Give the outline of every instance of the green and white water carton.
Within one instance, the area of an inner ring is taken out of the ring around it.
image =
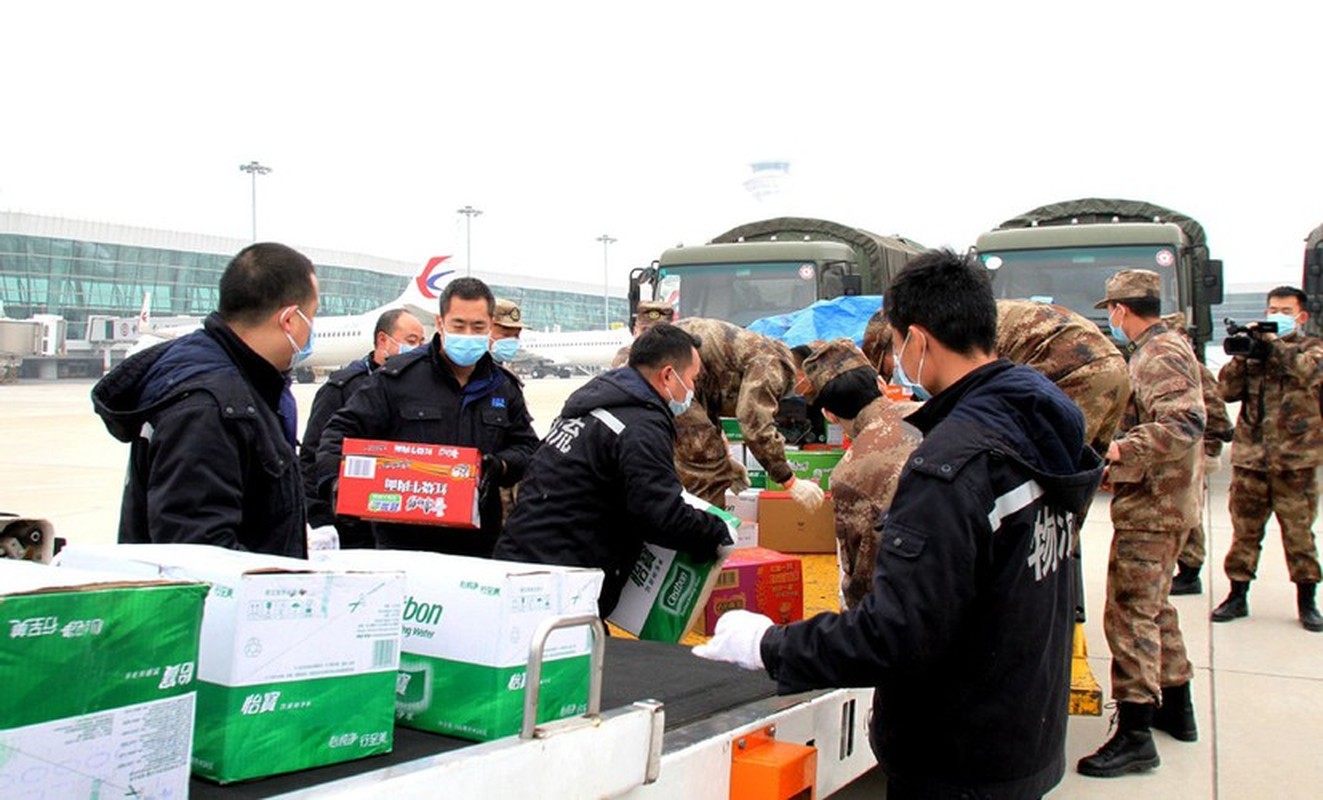
[[[209,587],[201,583],[126,580],[124,576],[0,559],[0,675],[5,676],[4,698],[0,703],[0,797],[187,797],[197,686],[197,666],[203,603]]]
[[[234,551],[200,544],[67,546],[55,563],[134,575],[206,581],[212,585],[204,609],[198,671],[198,707],[193,749],[193,772],[220,783],[246,780],[389,752],[393,744],[394,694],[403,606],[404,575],[398,572],[353,572],[301,560]]]
[[[399,725],[476,741],[486,741],[518,733],[522,722],[526,674],[532,633],[546,619],[559,616],[597,613],[603,578],[601,570],[509,562],[413,551],[347,550],[318,553],[318,559],[341,568],[400,569],[407,575],[400,668],[396,689],[396,718]],[[539,724],[586,713],[590,668],[591,634],[586,626],[552,632],[544,651],[538,718]]]
[[[785,452],[787,462],[797,479],[806,479],[816,483],[825,491],[831,490],[831,473],[846,452],[842,449],[812,450],[799,450],[787,448]],[[785,489],[782,485],[768,478],[766,484],[768,490],[777,491]]]
[[[677,642],[703,615],[707,601],[720,571],[721,561],[699,562],[687,554],[646,542],[626,582],[617,605],[608,618],[611,623],[642,639],[671,642]],[[724,509],[713,506],[686,492],[681,493],[690,505],[722,518],[730,530],[732,541],[738,541],[739,519]]]

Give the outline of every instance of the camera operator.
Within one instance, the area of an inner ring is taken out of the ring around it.
[[[1225,401],[1241,403],[1231,451],[1232,473],[1229,503],[1233,526],[1233,541],[1223,566],[1232,586],[1229,596],[1210,614],[1213,621],[1222,622],[1248,616],[1247,590],[1256,573],[1266,521],[1274,512],[1279,522],[1291,581],[1297,585],[1299,618],[1304,628],[1313,632],[1323,631],[1323,618],[1317,610],[1315,592],[1321,574],[1312,527],[1317,511],[1316,468],[1323,459],[1323,416],[1320,412],[1320,390],[1323,386],[1323,342],[1300,331],[1309,314],[1303,311],[1307,296],[1297,288],[1282,286],[1268,292],[1266,322],[1277,324],[1248,327],[1247,335],[1234,332],[1223,344],[1231,359],[1219,373],[1219,390]]]

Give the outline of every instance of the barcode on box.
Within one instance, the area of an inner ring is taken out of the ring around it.
[[[715,588],[730,588],[738,585],[739,572],[735,570],[724,570],[719,573],[715,584]]]
[[[349,478],[374,479],[375,475],[376,459],[370,457],[354,456],[345,456],[344,477]]]
[[[396,666],[397,652],[397,641],[393,639],[385,639],[374,642],[373,656],[372,663],[373,668],[388,667],[392,667]]]

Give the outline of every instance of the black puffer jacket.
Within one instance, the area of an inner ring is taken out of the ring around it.
[[[295,452],[296,407],[285,376],[245,345],[215,313],[205,319],[204,329],[146,350],[126,360],[98,382],[91,393],[95,409],[114,438],[131,444],[128,476],[122,502],[119,541],[125,543],[199,543],[294,557],[306,557],[306,540],[300,472]]]
[[[484,474],[480,531],[450,528],[373,522],[373,529],[378,548],[413,549],[483,557],[489,556],[502,526],[501,494],[493,487],[514,485],[522,476],[537,442],[520,384],[486,354],[477,362],[468,382],[461,388],[442,352],[438,334],[427,347],[392,357],[362,384],[342,409],[334,414],[324,429],[317,453],[318,490],[325,496],[338,475],[343,441],[347,437],[472,447],[503,462],[505,468],[498,475]]]
[[[603,617],[613,611],[627,577],[645,541],[687,552],[709,561],[728,536],[724,522],[685,503],[674,464],[675,422],[663,399],[634,368],[623,367],[598,376],[572,394],[534,456],[518,495],[518,502],[498,542],[494,557],[514,561],[601,568],[607,573],[599,605]]]
[[[1038,372],[1001,360],[975,370],[906,418],[926,434],[902,472],[892,505],[882,524],[872,591],[856,609],[769,630],[762,642],[763,661],[784,694],[828,686],[876,686],[871,741],[887,776],[923,797],[1040,798],[1063,776],[1076,575],[1070,565],[1071,536],[1101,477],[1101,461],[1083,442],[1083,417],[1076,406]]]
[[[374,547],[370,525],[364,521],[337,517],[328,500],[318,492],[316,465],[317,450],[325,425],[376,368],[372,352],[331,374],[315,396],[306,422],[299,456],[304,482],[304,490],[308,521],[311,526],[335,525],[339,532],[341,548]]]

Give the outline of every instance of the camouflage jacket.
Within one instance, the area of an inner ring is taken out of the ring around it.
[[[1226,403],[1221,396],[1217,377],[1203,364],[1199,364],[1201,383],[1201,392],[1204,400],[1206,412],[1206,426],[1203,439],[1205,453],[1212,458],[1220,454],[1224,443],[1231,441],[1234,429]]]
[[[700,339],[702,367],[695,390],[695,405],[702,407],[713,424],[719,427],[719,417],[737,417],[747,446],[772,479],[780,483],[788,481],[793,474],[786,460],[784,439],[774,422],[781,399],[792,391],[795,380],[795,370],[789,349],[781,342],[720,320],[687,317],[674,324]]]
[[[871,590],[880,517],[890,506],[900,474],[910,454],[919,444],[921,436],[917,430],[902,421],[903,410],[885,398],[879,398],[861,410],[847,428],[853,443],[833,471],[831,480],[841,575],[841,588],[847,608],[854,608]]]
[[[1310,468],[1323,463],[1323,418],[1320,414],[1320,391],[1323,387],[1323,339],[1293,334],[1273,341],[1270,357],[1265,361],[1234,358],[1222,368],[1218,380],[1221,397],[1228,402],[1241,402],[1232,445],[1231,461],[1234,466],[1265,471],[1280,471]]]
[[[1194,481],[1206,419],[1197,362],[1189,342],[1159,321],[1134,339],[1135,350],[1129,362],[1132,391],[1117,441],[1121,458],[1109,466],[1108,479],[1114,485],[1111,512],[1114,528],[1156,531],[1187,530],[1197,524],[1198,495],[1202,488]]]

